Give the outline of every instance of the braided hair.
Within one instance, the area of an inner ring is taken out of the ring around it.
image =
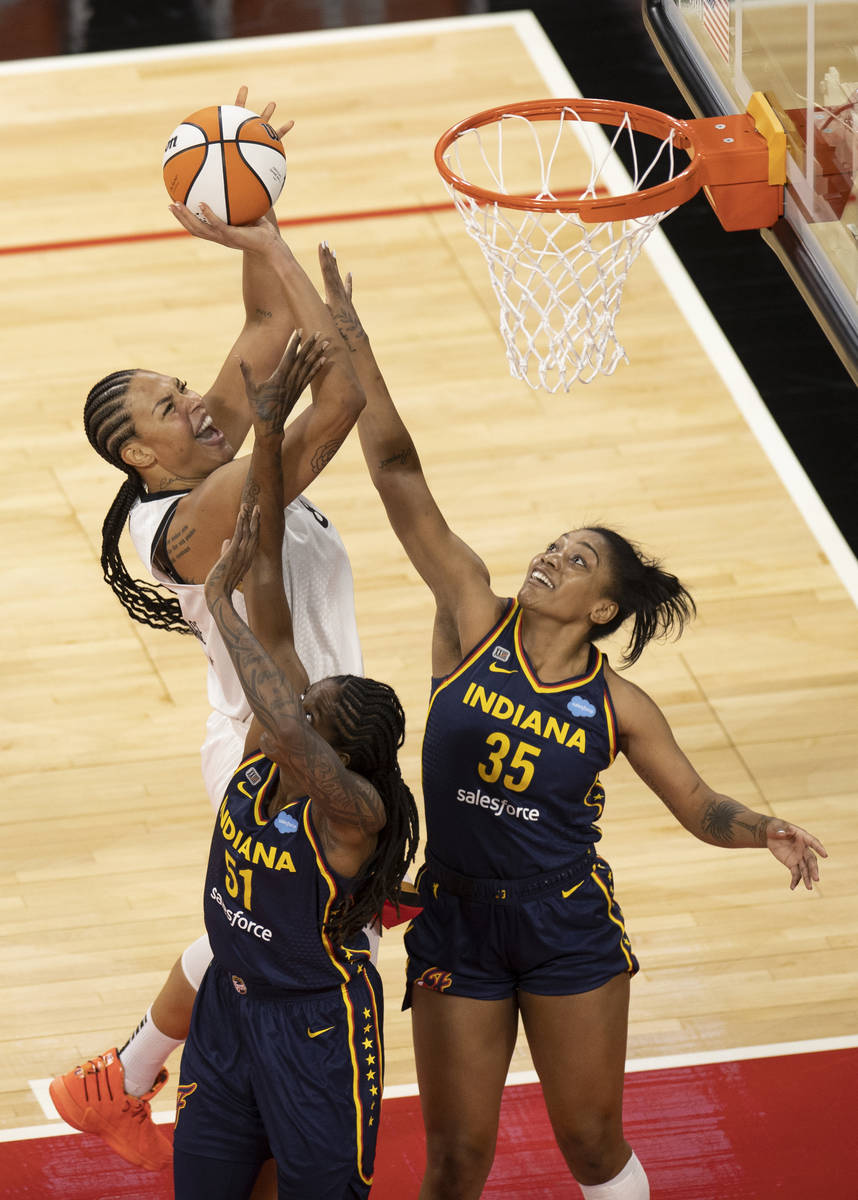
[[[359,676],[349,675],[334,677],[341,686],[334,723],[333,747],[339,752],[349,754],[348,768],[369,780],[380,794],[386,814],[386,822],[379,833],[376,848],[361,870],[354,890],[346,903],[336,908],[326,930],[337,944],[377,918],[386,899],[396,905],[400,886],[408,866],[416,855],[419,835],[417,807],[412,793],[401,775],[397,754],[405,738],[405,715],[397,695],[389,685]]]
[[[126,474],[126,478],[109,509],[102,526],[101,564],[105,580],[133,619],[154,628],[183,633],[191,632],[182,615],[178,601],[174,597],[142,580],[131,578],[119,550],[119,541],[133,505],[146,494],[141,477],[121,457],[122,447],[135,436],[134,423],[125,401],[129,385],[136,374],[136,370],[115,371],[101,380],[89,391],[84,410],[84,425],[86,434],[92,446],[103,459]]]
[[[618,604],[618,612],[610,622],[593,626],[590,636],[597,640],[614,632],[633,615],[634,623],[629,641],[622,657],[623,666],[629,666],[636,662],[648,642],[655,637],[680,636],[686,624],[696,613],[696,607],[690,594],[675,576],[663,570],[659,562],[644,555],[637,546],[613,530],[598,526],[587,526],[590,530],[601,535],[609,547],[609,566],[612,578],[611,598]]]

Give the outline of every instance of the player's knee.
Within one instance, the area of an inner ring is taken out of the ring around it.
[[[613,1113],[594,1111],[575,1121],[554,1129],[558,1144],[572,1172],[579,1181],[586,1183],[601,1182],[612,1177],[617,1159],[624,1142],[621,1123]]]
[[[483,1185],[490,1171],[494,1154],[494,1139],[469,1138],[460,1135],[435,1137],[428,1135],[427,1140],[427,1182],[431,1182],[435,1187],[433,1194],[442,1195],[448,1200],[465,1200],[481,1194]]]

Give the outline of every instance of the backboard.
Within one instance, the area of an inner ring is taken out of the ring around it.
[[[761,234],[779,257],[858,385],[858,64],[858,0],[643,0],[644,21],[657,49],[695,115],[707,117],[744,111],[753,92],[764,92],[787,134],[787,181],[783,218]]]

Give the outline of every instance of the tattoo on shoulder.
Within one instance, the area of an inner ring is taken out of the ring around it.
[[[171,529],[168,538],[168,551],[171,561],[176,562],[190,552],[190,543],[196,531],[194,526],[186,524],[177,529]]]
[[[315,451],[312,457],[310,466],[313,476],[317,475],[332,459],[342,444],[342,439],[337,440],[332,440],[318,447]]]
[[[171,527],[166,539],[161,539],[153,549],[153,565],[169,576],[186,583],[199,583],[188,570],[186,559],[192,548],[191,544],[197,529],[188,523],[179,527]]]

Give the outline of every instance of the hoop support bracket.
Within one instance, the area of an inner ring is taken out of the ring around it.
[[[762,92],[752,95],[746,113],[685,121],[691,143],[699,156],[702,187],[722,227],[729,231],[766,228],[772,226],[782,214],[786,176],[786,138],[784,130]]]

